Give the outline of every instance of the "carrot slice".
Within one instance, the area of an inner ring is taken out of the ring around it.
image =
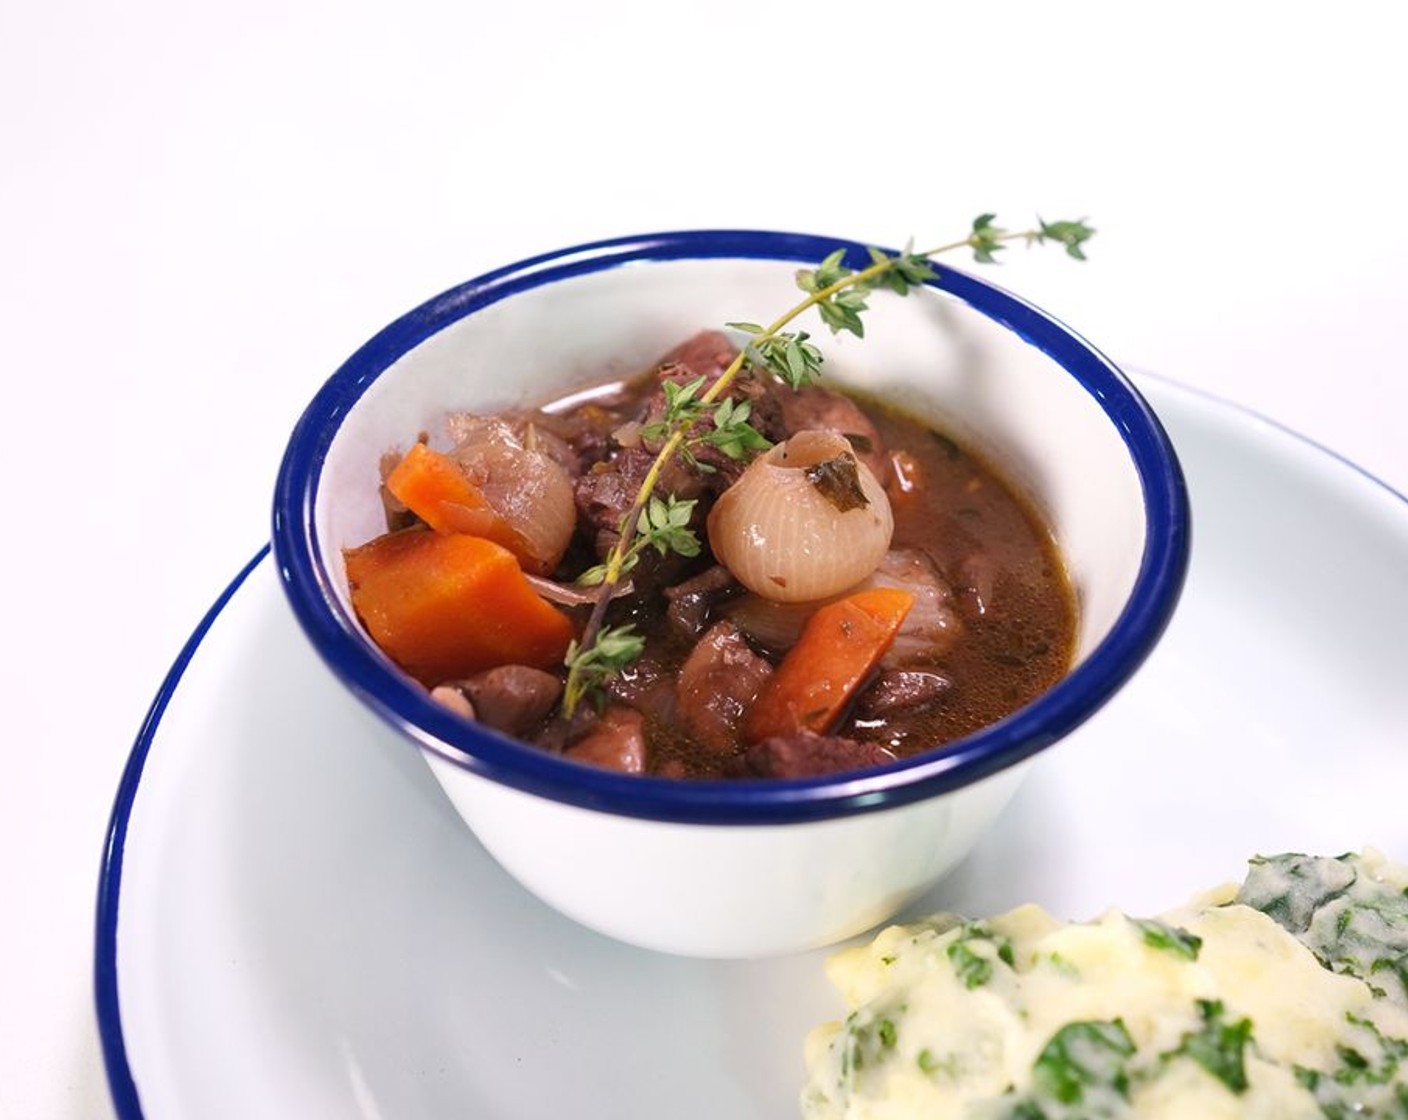
[[[744,738],[750,742],[807,730],[823,735],[832,729],[848,703],[888,649],[915,600],[912,594],[895,588],[876,588],[857,592],[819,608],[808,621],[797,643],[791,648],[761,690],[745,717]]]
[[[490,540],[507,548],[522,560],[527,558],[527,545],[521,534],[495,511],[478,487],[451,456],[433,450],[421,443],[415,443],[386,478],[385,483],[391,493],[431,528],[441,532],[462,533]]]
[[[462,534],[445,534],[412,529],[384,535],[344,553],[353,606],[377,645],[400,666],[428,686],[500,665],[516,663],[549,670],[560,665],[575,631],[572,622],[533,591],[513,554],[493,541]]]

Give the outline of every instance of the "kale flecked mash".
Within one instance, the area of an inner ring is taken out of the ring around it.
[[[1103,1120],[1107,1118],[1230,1120],[1408,1120],[1408,869],[1367,852],[1330,858],[1291,854],[1255,858],[1241,887],[1226,886],[1156,919],[1138,919],[1111,910],[1096,921],[1069,924],[1029,905],[977,923],[948,916],[885,929],[872,943],[835,954],[827,970],[851,1009],[845,1020],[818,1027],[807,1040],[809,1079],[801,1098],[807,1120]]]

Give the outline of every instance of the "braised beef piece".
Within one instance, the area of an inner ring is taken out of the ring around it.
[[[740,402],[747,401],[750,405],[749,423],[770,440],[776,441],[784,438],[788,431],[779,392],[786,390],[773,380],[764,377],[740,376],[731,382],[723,396]],[[705,391],[720,377],[737,352],[730,344],[729,359],[717,367],[706,370],[696,365],[678,361],[661,363],[659,375],[661,381],[673,381],[683,386],[701,375],[706,377]],[[663,405],[663,388],[659,400]],[[652,411],[659,406],[652,402]]]
[[[632,708],[615,705],[607,708],[589,731],[564,750],[564,757],[580,762],[625,773],[638,774],[644,772],[647,752],[643,716]]]
[[[658,724],[669,725],[675,722],[676,685],[677,671],[673,663],[653,650],[649,642],[645,653],[637,660],[622,670],[608,682],[606,689],[610,698],[641,712],[650,720]]]
[[[880,744],[858,742],[848,738],[818,735],[808,730],[795,735],[771,737],[749,747],[735,765],[735,776],[746,778],[802,778],[819,776],[842,771],[877,766],[895,761],[896,756]]]
[[[616,540],[621,520],[633,503],[655,459],[655,454],[642,446],[620,448],[608,459],[597,464],[575,481],[574,489],[579,515],[587,521],[584,527],[594,530],[599,553],[604,556]],[[670,464],[663,469],[655,490],[656,495],[672,495],[681,500],[697,498],[705,491],[706,484],[699,475],[678,464]]]
[[[657,366],[657,377],[661,387],[646,402],[642,422],[646,424],[659,421],[665,413],[665,381],[683,386],[702,376],[706,379],[705,391],[723,374],[738,354],[738,350],[724,333],[713,330],[700,332],[665,356]],[[737,402],[747,401],[750,406],[749,424],[770,441],[777,442],[786,438],[787,430],[777,392],[778,386],[769,379],[742,375],[731,383],[724,396]],[[694,448],[693,455],[716,475],[710,481],[710,491],[718,492],[731,483],[746,465],[746,461],[732,459],[718,449],[705,445]],[[712,420],[704,420],[706,426],[712,426]]]
[[[698,332],[675,347],[662,357],[656,366],[661,367],[676,365],[683,367],[689,377],[704,376],[711,382],[721,376],[737,355],[738,350],[726,334],[719,330],[707,329]]]
[[[740,591],[741,586],[727,568],[717,564],[673,587],[666,588],[663,593],[667,602],[666,617],[671,632],[678,638],[693,639],[703,632],[715,604]]]
[[[596,464],[592,469],[574,481],[574,495],[579,517],[579,532],[586,530],[591,537],[597,556],[605,558],[619,537],[619,525],[636,498],[640,480],[649,468],[649,453],[624,450],[617,453],[613,460]]]
[[[935,702],[946,695],[953,687],[952,680],[947,676],[934,672],[911,670],[889,670],[881,673],[857,698],[854,712],[858,718],[870,720],[886,718],[897,713],[911,712]]]
[[[870,419],[854,401],[839,393],[817,386],[809,386],[795,390],[779,385],[773,390],[781,412],[786,433],[791,434],[802,430],[825,429],[839,431],[849,439],[858,458],[868,466],[883,486],[891,469],[882,436]]]
[[[619,449],[609,460],[597,464],[574,483],[574,497],[578,512],[578,533],[590,537],[598,559],[605,559],[619,539],[619,526],[633,504],[646,474],[654,463],[654,454],[642,447]],[[694,560],[673,552],[663,555],[653,548],[646,548],[629,576],[637,590],[648,595],[661,587],[684,579],[697,564]],[[659,495],[672,495],[681,500],[700,498],[706,485],[701,476],[675,463],[662,471],[655,493]],[[698,536],[703,539],[706,508],[702,504],[695,512],[692,523]]]
[[[617,542],[621,521],[633,503],[659,449],[654,442],[643,440],[640,430],[663,419],[666,410],[665,383],[685,384],[701,376],[712,382],[722,374],[738,352],[726,335],[717,331],[703,331],[689,339],[666,355],[656,368],[652,387],[642,396],[622,395],[608,412],[615,420],[608,443],[574,480],[578,513],[600,556],[605,556]],[[732,483],[747,462],[734,460],[716,448],[697,446],[691,452],[705,470],[694,469],[677,458],[664,467],[654,492],[684,500],[704,500],[695,520],[702,526],[706,501]],[[746,376],[733,383],[727,395],[734,399],[752,401],[751,424],[771,440],[783,438],[782,411],[771,387],[758,379]]]
[[[706,632],[679,670],[677,690],[677,715],[682,726],[710,753],[721,756],[733,753],[739,745],[739,727],[743,715],[773,671],[770,663],[753,651],[740,631],[731,622],[721,621]]]
[[[514,736],[523,736],[534,730],[551,714],[562,694],[562,681],[554,674],[524,665],[505,665],[483,671],[453,685],[472,705],[476,718],[486,725]]]
[[[772,444],[786,439],[780,408],[773,393],[773,387],[753,377],[744,377],[732,383],[723,396],[736,402],[749,401],[751,408],[747,422]],[[732,457],[721,448],[704,441],[691,443],[690,454],[702,469],[703,475],[699,480],[705,493],[716,496],[738,479],[756,452],[752,450],[739,458]],[[689,371],[679,366],[661,368],[661,381],[675,381],[684,384],[692,380]],[[663,388],[658,398],[653,398],[644,422],[648,424],[661,420],[665,411],[665,398]],[[699,421],[698,431],[715,428],[712,413]],[[653,450],[658,446],[657,442],[649,444]]]
[[[546,431],[565,442],[580,461],[580,467],[574,476],[607,456],[613,447],[612,434],[630,418],[638,407],[638,398],[633,394],[624,392],[590,400],[576,406],[565,412],[548,411],[537,414],[536,422]]]

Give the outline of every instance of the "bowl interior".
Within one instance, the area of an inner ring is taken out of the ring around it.
[[[446,447],[445,414],[538,405],[568,392],[639,373],[689,334],[732,321],[769,318],[798,299],[791,262],[717,259],[630,263],[532,288],[452,322],[393,362],[346,415],[327,453],[314,509],[315,531],[342,610],[352,619],[340,550],[362,543],[386,529],[378,494],[380,456],[428,431],[433,446]],[[1124,441],[1098,400],[1048,355],[952,295],[925,288],[903,299],[881,293],[873,299],[864,340],[813,329],[827,357],[823,381],[903,403],[904,409],[987,455],[1048,517],[1076,588],[1079,606],[1077,664],[1108,634],[1134,587],[1144,547],[1146,526],[1140,483]]]

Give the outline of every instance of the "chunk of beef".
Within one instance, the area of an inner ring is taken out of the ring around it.
[[[639,712],[624,706],[615,705],[607,708],[592,728],[563,751],[564,757],[598,767],[633,774],[644,772],[646,759],[646,743],[644,731],[644,718]]]
[[[759,452],[782,438],[780,421],[768,422],[766,408],[756,408],[747,416],[747,423],[769,442],[760,448],[736,445],[729,451],[704,439],[693,440],[688,453],[699,466],[693,469],[699,493],[712,500],[737,481]],[[727,396],[734,400],[754,399],[766,405],[771,400],[765,389],[760,389],[752,378],[739,382]],[[717,428],[711,413],[699,422],[694,432],[700,433]],[[660,440],[649,444],[652,451],[659,449]]]
[[[859,460],[867,465],[883,486],[886,482],[890,468],[888,456],[878,430],[858,405],[851,399],[839,393],[817,386],[809,386],[795,390],[782,386],[775,392],[780,405],[786,436],[805,430],[836,430],[848,438]]]
[[[706,380],[705,391],[724,373],[739,352],[728,337],[717,331],[703,331],[666,355],[656,370],[660,388],[647,399],[642,418],[644,424],[658,422],[666,414],[664,383],[671,382],[683,386],[703,376]],[[723,396],[738,403],[747,402],[750,407],[748,423],[770,441],[776,442],[784,437],[783,413],[775,382],[750,376],[741,376],[732,381]],[[693,455],[714,472],[710,488],[716,492],[730,484],[747,464],[748,459],[734,460],[719,449],[706,444],[693,447]],[[712,427],[712,417],[701,421],[702,426]]]
[[[619,527],[635,500],[655,456],[642,447],[621,449],[607,461],[599,464],[578,479],[574,487],[579,529],[586,533],[598,558],[605,559],[620,538]],[[663,555],[654,549],[645,549],[631,573],[632,583],[638,591],[650,591],[684,578],[690,565],[688,560],[673,552]],[[683,500],[698,497],[704,487],[699,477],[676,464],[663,472],[655,493],[674,495]],[[691,523],[702,527],[706,511],[697,508]]]
[[[467,699],[478,721],[507,734],[522,737],[536,729],[551,713],[561,696],[563,687],[558,677],[551,673],[525,665],[505,665],[483,671],[452,685]]]
[[[658,367],[683,366],[684,380],[704,376],[710,383],[722,375],[738,354],[738,350],[727,335],[718,330],[706,329],[695,334],[672,349],[657,363]]]
[[[842,737],[819,735],[809,731],[802,731],[794,735],[771,737],[749,747],[742,756],[736,769],[736,776],[762,778],[805,778],[882,765],[895,760],[896,755],[879,744],[865,743]]]
[[[574,496],[579,516],[595,531],[598,554],[605,557],[619,536],[619,526],[634,502],[656,456],[641,446],[621,449],[577,479],[574,485]],[[657,494],[672,494],[682,500],[698,497],[703,490],[703,484],[696,475],[676,464],[663,471],[656,489]]]
[[[672,632],[683,638],[695,638],[703,631],[715,603],[742,589],[730,571],[721,565],[714,565],[701,573],[663,591],[667,601],[666,616]]]
[[[732,754],[738,747],[742,716],[773,671],[770,663],[753,651],[740,631],[730,621],[716,623],[702,638],[679,671],[677,689],[677,710],[680,721],[705,749],[717,755]]]
[[[649,720],[663,724],[671,724],[675,719],[676,673],[672,665],[668,664],[647,645],[645,653],[637,660],[621,670],[605,685],[608,696],[644,714]]]
[[[895,714],[921,708],[937,701],[952,689],[952,679],[940,673],[914,670],[889,670],[883,672],[856,698],[855,713],[859,718],[870,720],[887,718]]]
[[[749,423],[772,442],[780,441],[786,434],[784,415],[779,393],[787,390],[773,381],[751,376],[741,376],[732,381],[722,396],[740,403],[747,402],[750,406]],[[661,366],[659,373],[662,388],[658,397],[653,397],[647,410],[649,419],[659,419],[664,413],[664,381],[672,381],[684,386],[699,375],[689,366],[674,364]],[[717,373],[708,375],[707,390],[723,371],[722,367]]]
[[[580,520],[593,533],[596,552],[604,558],[619,537],[619,526],[635,499],[644,471],[638,466],[642,457],[632,449],[618,453],[611,461],[600,463],[574,482],[574,498]]]

